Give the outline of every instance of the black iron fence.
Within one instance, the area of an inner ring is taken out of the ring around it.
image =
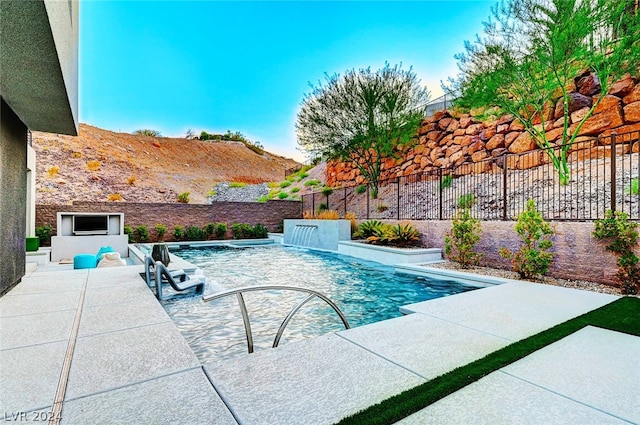
[[[528,200],[533,199],[546,220],[587,221],[604,218],[607,209],[626,212],[634,221],[640,219],[640,131],[583,140],[573,144],[567,156],[571,174],[566,185],[562,183],[549,155],[542,149],[519,154],[509,154],[473,163],[465,163],[449,168],[436,168],[419,173],[384,180],[379,183],[378,196],[374,200],[370,195],[373,187],[366,185],[337,188],[330,194],[319,192],[302,195],[303,211],[336,210],[342,218],[349,212],[355,214],[358,219],[439,220],[452,219],[460,209],[459,204],[461,198],[473,199],[471,213],[476,218],[483,220],[514,220],[525,208]],[[559,146],[553,150],[559,155]]]

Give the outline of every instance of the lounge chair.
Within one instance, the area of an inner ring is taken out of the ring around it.
[[[145,258],[145,274],[149,285],[152,266],[155,270],[155,279],[156,295],[159,300],[163,300],[163,283],[168,283],[176,292],[184,292],[188,290],[195,289],[195,295],[203,295],[206,279],[203,275],[187,275],[184,271],[180,270],[170,271],[159,261],[154,263],[152,258],[149,262],[150,255]]]
[[[149,287],[155,287],[156,271],[156,262],[151,256],[147,255],[145,257],[145,279]],[[184,281],[188,277],[185,271],[181,269],[176,270],[170,270],[169,273],[174,280]],[[166,280],[165,283],[169,283]]]

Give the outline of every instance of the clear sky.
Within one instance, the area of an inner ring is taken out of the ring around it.
[[[402,62],[404,68],[412,67],[434,98],[442,94],[439,82],[457,73],[455,54],[463,51],[463,43],[482,31],[482,21],[486,20],[495,1],[281,1],[112,1],[85,0],[80,6],[80,122],[115,131],[128,132],[143,128],[157,129],[165,136],[183,136],[188,129],[218,133],[239,131],[252,140],[260,141],[267,150],[300,160],[305,157],[297,148],[294,126],[297,112],[310,83],[317,83],[326,74],[343,73],[346,69],[368,67],[375,69]]]

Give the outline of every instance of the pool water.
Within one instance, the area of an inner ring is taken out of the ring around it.
[[[282,285],[304,287],[320,292],[336,303],[345,315],[351,328],[399,316],[399,306],[476,289],[472,286],[453,281],[438,280],[395,273],[394,268],[337,254],[280,246],[258,246],[238,248],[213,247],[180,249],[171,251],[202,269],[209,282],[214,281],[225,289],[263,285]],[[202,363],[247,352],[243,322],[235,296],[204,303],[200,296],[175,298],[163,301],[163,306],[181,331]],[[255,351],[271,347],[278,328],[285,317],[296,304],[305,298],[306,294],[285,291],[248,292],[244,296],[251,321]],[[336,313],[326,304],[316,298],[305,305],[294,317],[283,334],[280,344],[343,329],[343,325]]]

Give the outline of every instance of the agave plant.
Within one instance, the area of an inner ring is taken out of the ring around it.
[[[420,240],[421,233],[410,224],[399,224],[395,226],[391,226],[388,230],[390,237],[390,243],[394,245],[401,246],[406,246],[413,245],[417,244]]]
[[[361,223],[358,227],[356,231],[353,235],[356,238],[361,238],[366,239],[374,235],[376,231],[382,229],[385,225],[384,223],[378,220],[370,220]]]

